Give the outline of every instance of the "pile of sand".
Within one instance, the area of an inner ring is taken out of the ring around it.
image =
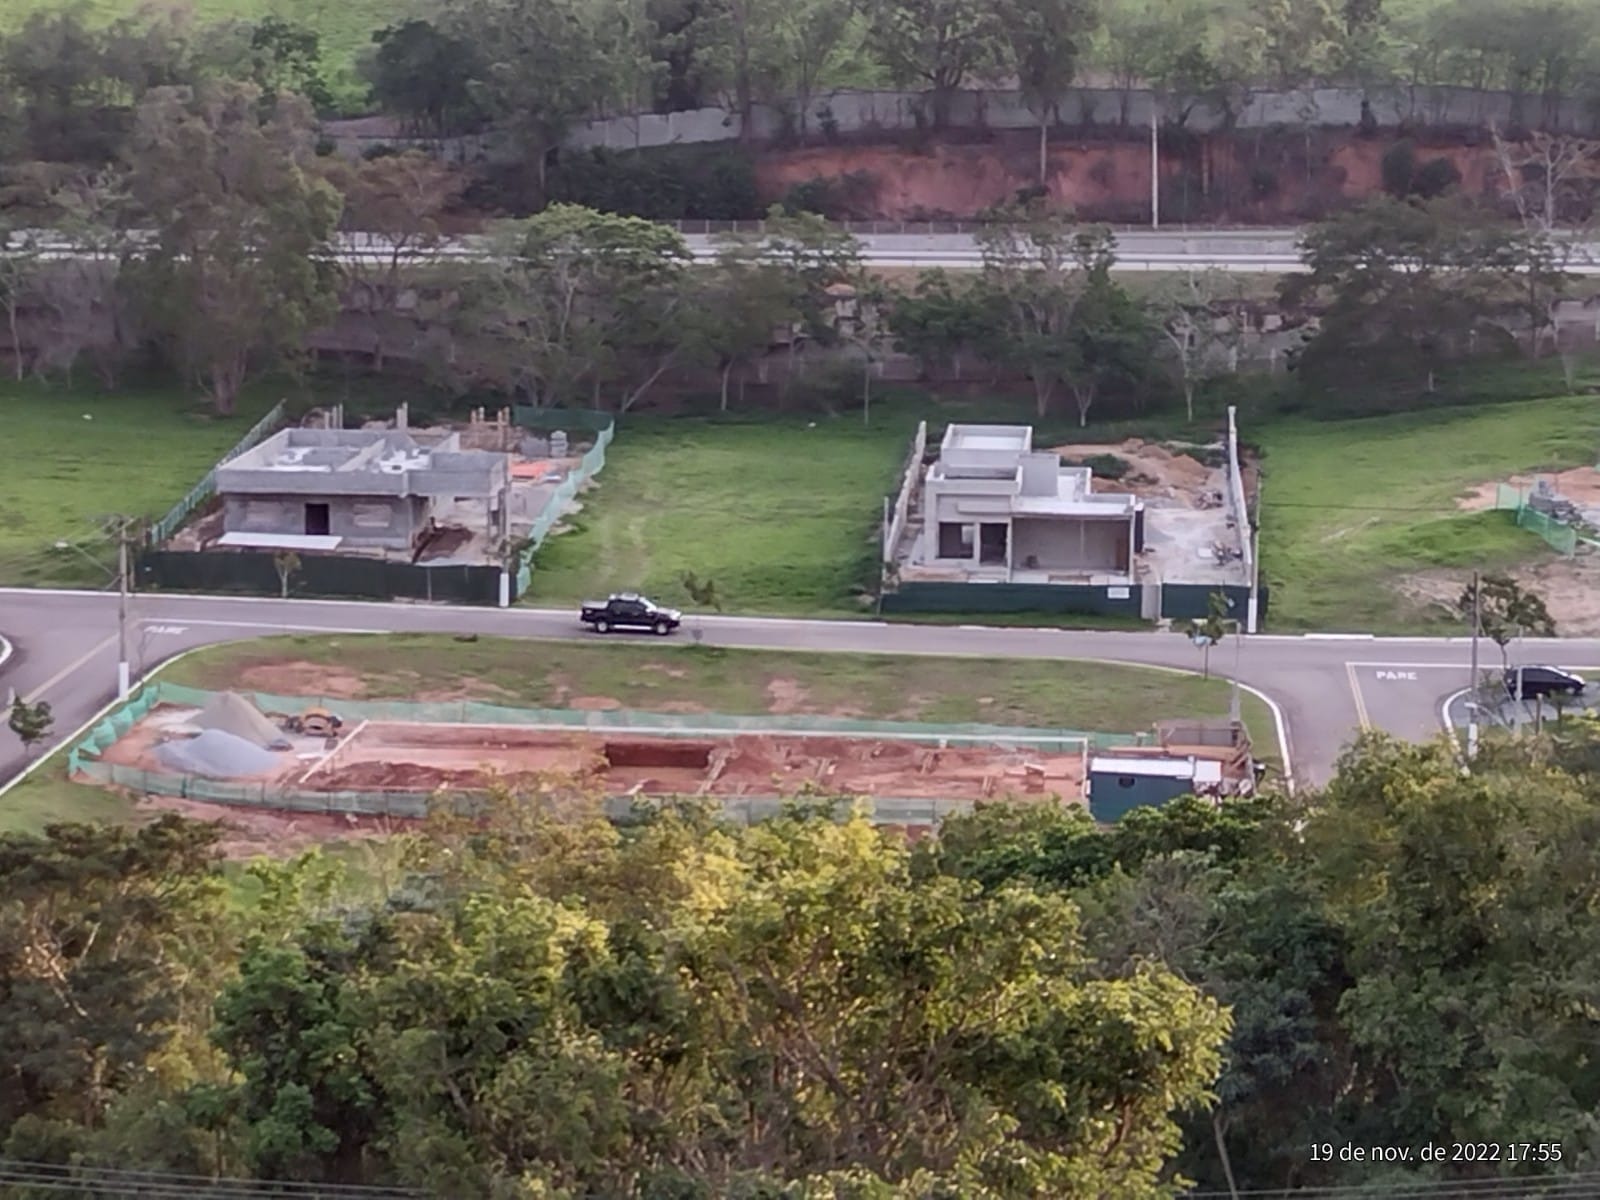
[[[237,778],[260,775],[273,771],[279,764],[279,756],[243,738],[222,730],[208,729],[193,739],[166,743],[155,747],[155,756],[162,765],[179,773],[212,778]]]
[[[288,749],[290,744],[277,727],[249,701],[237,693],[229,691],[216,694],[190,723],[202,730],[211,730],[226,733],[260,747]]]

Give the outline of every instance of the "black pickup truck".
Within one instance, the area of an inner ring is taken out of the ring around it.
[[[599,633],[607,633],[615,629],[647,630],[663,637],[678,628],[683,616],[679,610],[664,608],[635,593],[620,593],[611,595],[605,602],[587,602],[581,607],[580,620]]]

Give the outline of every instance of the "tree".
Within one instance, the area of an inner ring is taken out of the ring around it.
[[[33,747],[47,738],[53,726],[54,719],[50,704],[42,700],[29,705],[18,695],[14,700],[10,711],[8,723],[9,727],[22,743],[26,751],[31,753]]]
[[[320,37],[314,29],[273,16],[268,16],[253,24],[250,33],[250,79],[260,91],[262,103],[269,112],[286,93],[304,97],[317,111],[327,111],[334,100],[322,73]]]
[[[1481,575],[1476,584],[1469,583],[1457,601],[1458,610],[1469,620],[1477,619],[1479,632],[1490,638],[1501,651],[1503,666],[1509,668],[1508,649],[1511,642],[1521,636],[1555,637],[1557,628],[1543,600],[1537,593],[1525,589],[1512,577],[1499,573]]]
[[[267,118],[260,115],[258,90],[246,84],[209,84],[190,92],[174,89],[158,90],[140,108],[128,151],[132,195],[153,224],[154,241],[143,253],[137,272],[142,309],[188,375],[204,383],[219,414],[232,412],[238,392],[255,369],[288,365],[301,352],[305,333],[332,313],[336,291],[329,247],[340,209],[336,193],[304,170],[311,153],[311,122],[303,102],[284,96]]]
[[[1244,334],[1243,289],[1235,277],[1221,271],[1187,272],[1157,293],[1154,302],[1154,314],[1159,327],[1173,353],[1183,394],[1187,421],[1193,422],[1195,390],[1217,375],[1237,371],[1239,353]]]
[[[1175,1150],[1178,1113],[1202,1103],[1228,1018],[1168,971],[1143,965],[1102,977],[1085,956],[1071,900],[1010,883],[988,891],[953,876],[913,870],[912,855],[856,817],[840,823],[800,802],[784,817],[744,831],[720,825],[692,808],[645,817],[626,835],[590,817],[553,821],[528,797],[512,813],[493,800],[472,829],[440,827],[417,849],[434,882],[434,901],[398,917],[363,920],[309,971],[302,951],[259,958],[221,1000],[230,1063],[238,1070],[251,1143],[279,1128],[325,1172],[378,1150],[396,1180],[446,1194],[503,1195],[513,1188],[607,1195],[729,1195],[748,1182],[818,1193],[847,1177],[877,1188],[855,1194],[1091,1194],[1158,1197],[1163,1163]],[[302,946],[328,940],[308,929]]]
[[[1136,391],[1142,386],[1154,351],[1155,333],[1142,304],[1111,278],[1109,254],[1097,258],[1088,266],[1084,290],[1068,329],[1062,370],[1069,390],[1073,393],[1080,426],[1085,426],[1092,406],[1106,388],[1119,386]]]
[[[1076,358],[1084,344],[1075,334],[1079,311],[1097,278],[1108,278],[1116,241],[1107,229],[1092,227],[1078,230],[1069,217],[1036,205],[1002,210],[976,234],[983,258],[982,285],[997,317],[997,354],[1026,367],[1034,386],[1037,416],[1046,417],[1059,385],[1073,372],[1088,395],[1096,379],[1091,369]]]
[[[979,0],[864,0],[863,7],[867,22],[867,45],[897,83],[928,87],[931,91],[933,127],[942,129],[948,124],[953,94],[972,76],[992,69],[1000,54],[1002,34],[994,7]]]
[[[619,6],[585,0],[448,0],[440,23],[447,37],[468,47],[476,72],[467,78],[473,101],[517,142],[526,165],[532,169],[530,207],[544,198],[547,161],[573,123],[613,93],[618,77],[630,75],[635,65],[630,29]]]
[[[40,250],[36,235],[29,230],[9,229],[0,223],[0,303],[4,304],[16,379],[21,382],[25,374],[25,361],[18,323],[19,313],[39,271]]]
[[[775,314],[780,312],[789,327],[788,364],[784,379],[785,394],[796,378],[796,354],[803,339],[822,346],[839,344],[843,336],[837,319],[840,293],[847,291],[851,297],[859,297],[863,285],[860,246],[855,238],[823,217],[810,213],[788,214],[776,205],[767,213],[760,235],[729,235],[718,239],[719,253],[727,262],[759,262],[773,272],[760,287]]]
[[[730,377],[736,369],[740,372],[741,392],[750,362],[765,355],[774,342],[774,332],[799,320],[792,282],[781,265],[767,260],[760,245],[752,241],[735,241],[719,246],[715,263],[695,273],[700,297],[690,316],[690,330],[719,369],[720,411],[728,412]]]
[[[1094,33],[1100,15],[1094,0],[1004,0],[997,17],[1004,38],[1002,55],[1006,69],[1015,75],[1025,101],[1039,119],[1038,182],[1043,187],[1047,179],[1048,128],[1057,115],[1058,105],[1075,78],[1080,54]]]
[[[469,181],[463,174],[420,150],[410,149],[397,154],[381,156],[352,165],[339,160],[326,168],[327,178],[343,194],[343,225],[350,230],[378,235],[389,251],[379,274],[386,287],[399,287],[402,269],[430,258],[447,238],[440,221],[460,199]]]
[[[301,566],[299,555],[292,551],[280,551],[274,555],[273,562],[280,581],[280,594],[282,599],[287,599],[291,579]]]
[[[895,346],[904,353],[916,356],[925,372],[933,368],[949,368],[958,379],[962,378],[963,364],[969,356],[983,357],[993,351],[1000,338],[993,294],[971,275],[953,276],[938,268],[920,272],[912,292],[892,291],[883,306]]]
[[[597,406],[608,383],[619,387],[618,409],[629,409],[693,342],[679,326],[689,293],[687,271],[691,256],[681,236],[664,225],[568,205],[554,205],[526,221],[507,224],[498,235],[500,250],[470,302],[457,311],[454,336],[470,349],[458,357],[473,376],[540,406],[589,397]]]
[[[1189,621],[1181,631],[1201,649],[1203,656],[1203,676],[1209,679],[1209,654],[1212,647],[1220,643],[1227,633],[1228,614],[1232,605],[1223,592],[1215,591],[1207,595],[1207,617]]]
[[[0,834],[0,1051],[9,1082],[0,1092],[0,1131],[10,1131],[21,1116],[51,1123],[75,1139],[100,1126],[117,1099],[150,1079],[193,1021],[202,1020],[227,963],[218,943],[225,943],[230,924],[215,861],[216,827],[165,815],[136,829],[107,825],[52,824],[42,836]],[[181,1079],[185,1067],[176,1055],[163,1065]]]
[[[1369,732],[1348,751],[1303,829],[1314,881],[1346,942],[1350,984],[1338,1006],[1352,1059],[1341,1123],[1355,1136],[1416,1134],[1467,1141],[1483,1136],[1563,1140],[1590,1126],[1594,1070],[1581,1049],[1593,1035],[1593,1015],[1565,1001],[1597,970],[1594,910],[1581,899],[1597,885],[1592,840],[1597,830],[1591,782],[1535,765],[1535,747],[1486,748],[1469,775],[1462,772],[1454,748],[1441,741],[1415,746]]]
[[[1279,290],[1291,305],[1317,295],[1326,300],[1320,328],[1302,356],[1303,370],[1313,377],[1347,380],[1354,369],[1376,375],[1408,366],[1423,369],[1428,391],[1433,390],[1435,371],[1443,362],[1471,351],[1479,334],[1513,293],[1517,256],[1502,232],[1451,203],[1413,204],[1379,198],[1312,228],[1301,243],[1310,272],[1286,279]]]
[[[486,118],[470,82],[483,77],[484,69],[473,46],[462,38],[450,36],[428,20],[414,19],[373,32],[372,39],[377,48],[366,67],[372,101],[384,111],[403,117],[413,132],[441,138],[477,130]]]

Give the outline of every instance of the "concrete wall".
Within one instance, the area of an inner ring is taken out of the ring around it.
[[[1235,128],[1351,126],[1360,121],[1364,97],[1380,125],[1479,126],[1522,122],[1546,129],[1589,134],[1597,129],[1596,115],[1577,99],[1546,103],[1542,98],[1451,87],[1321,88],[1258,91],[1249,96],[1236,115]],[[741,119],[736,112],[719,106],[664,114],[632,114],[587,122],[571,130],[564,144],[573,148],[604,147],[618,150],[731,141],[741,137]],[[893,91],[843,91],[818,101],[807,127],[814,132],[820,127],[814,112],[828,109],[832,127],[842,134],[912,131],[931,124],[926,93]],[[1074,89],[1059,107],[1057,123],[1064,126],[1119,125],[1148,126],[1156,100],[1147,89]],[[964,90],[952,97],[948,124],[957,129],[1036,129],[1039,119],[1013,90]],[[783,110],[760,104],[753,110],[751,135],[756,142],[775,139],[789,127]],[[1197,105],[1187,116],[1185,127],[1202,133],[1225,127],[1228,115],[1216,106]],[[1168,118],[1178,115],[1174,106],[1167,105]]]
[[[329,504],[329,534],[343,538],[346,545],[409,550],[426,520],[429,504],[424,498],[356,497],[344,496],[322,497],[290,496],[229,495],[224,497],[224,532],[305,534],[305,512],[307,503]]]
[[[1014,569],[1064,570],[1078,572],[1128,570],[1126,560],[1119,560],[1119,547],[1126,549],[1130,535],[1130,523],[1126,521],[1104,520],[1051,520],[1018,518],[1012,524],[1012,564]],[[1037,559],[1037,568],[1028,565],[1029,555]]]

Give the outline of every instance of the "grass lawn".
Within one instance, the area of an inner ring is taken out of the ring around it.
[[[1401,632],[1428,627],[1428,621],[1398,602],[1392,582],[1406,573],[1432,568],[1503,568],[1548,557],[1552,552],[1536,534],[1516,528],[1507,513],[1461,511],[1455,499],[1475,486],[1522,473],[1594,465],[1600,456],[1600,410],[1589,396],[1456,408],[1341,422],[1278,420],[1248,432],[1264,448],[1261,547],[1265,574],[1272,587],[1269,618],[1272,629]]]
[[[722,604],[730,611],[792,613],[861,613],[855,593],[873,582],[883,501],[895,488],[915,422],[894,412],[866,428],[859,415],[736,422],[691,419],[625,418],[607,454],[607,463],[564,532],[549,538],[536,560],[529,603],[567,603],[635,587],[664,603],[687,603],[690,599],[681,582],[686,571],[714,582]]]
[[[271,405],[265,393],[255,393],[234,417],[217,418],[177,389],[129,390],[110,394],[92,390],[0,382],[0,415],[5,420],[5,491],[0,496],[0,585],[106,585],[115,570],[115,550],[100,536],[99,519],[118,513],[159,516],[179,500]],[[84,553],[53,548],[58,539],[84,547]]]
[[[215,647],[187,656],[163,672],[162,678],[210,690],[234,687],[282,693],[404,700],[476,700],[515,706],[558,707],[609,700],[633,709],[738,714],[804,713],[931,723],[964,722],[1122,733],[1148,730],[1156,719],[1227,715],[1230,689],[1220,681],[1132,666],[1079,662],[734,650],[649,641],[607,645],[487,638],[469,643],[438,635],[290,636]],[[1275,728],[1265,704],[1247,695],[1243,712],[1253,738],[1264,752],[1276,746]]]
[[[71,782],[66,777],[66,755],[55,756],[26,781],[0,797],[0,835],[11,833],[38,833],[52,823],[120,823],[131,819],[134,813],[133,802],[122,794],[96,786]]]

